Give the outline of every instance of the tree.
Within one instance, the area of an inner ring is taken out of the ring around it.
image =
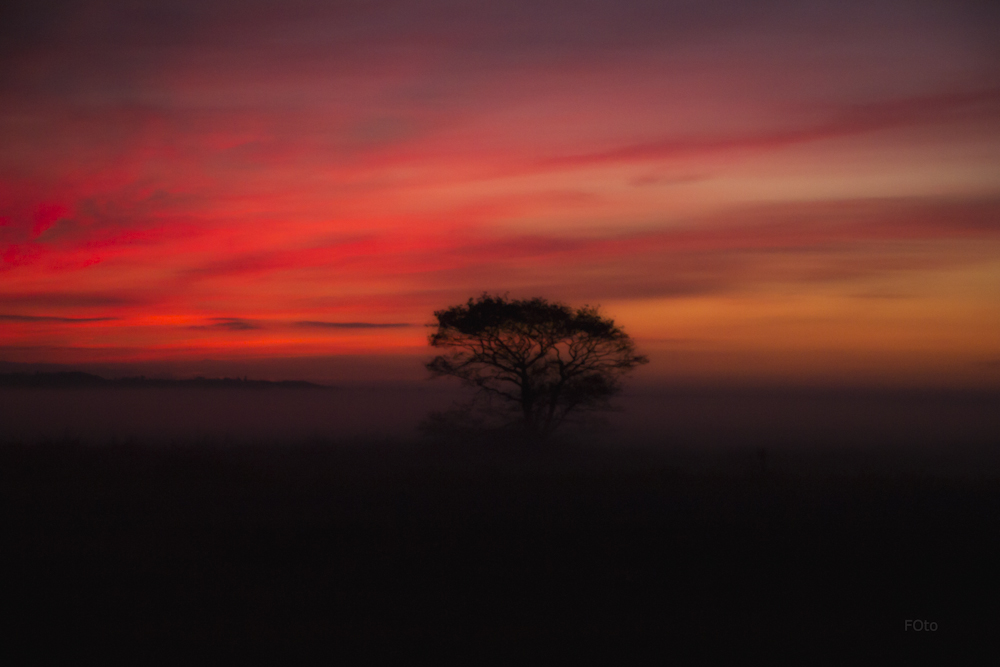
[[[545,438],[568,420],[593,411],[610,409],[609,399],[621,390],[621,377],[649,359],[637,353],[630,337],[610,319],[601,316],[597,308],[586,306],[576,309],[540,298],[514,300],[485,293],[465,304],[434,312],[437,330],[429,336],[429,345],[447,351],[426,364],[433,377],[455,377],[476,391],[475,401],[492,416],[500,418],[502,426],[516,428],[531,437]]]

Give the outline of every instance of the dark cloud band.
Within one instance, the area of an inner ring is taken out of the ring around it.
[[[416,326],[409,323],[381,323],[359,322],[337,322],[315,321],[299,321],[294,324],[300,327],[342,329],[371,329],[402,328]]]
[[[0,314],[0,321],[29,322],[46,322],[69,323],[86,323],[95,322],[114,321],[118,319],[113,317],[77,318],[53,316],[35,316],[11,314]]]

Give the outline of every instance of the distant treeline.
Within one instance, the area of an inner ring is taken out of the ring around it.
[[[245,378],[211,378],[199,377],[188,379],[164,379],[148,378],[144,376],[109,379],[89,373],[74,371],[61,372],[11,373],[0,374],[0,387],[22,387],[31,388],[54,387],[132,387],[235,388],[323,388],[325,386],[305,381],[281,381],[249,380]]]

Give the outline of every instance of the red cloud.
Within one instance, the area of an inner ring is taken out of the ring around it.
[[[67,207],[60,204],[40,204],[33,216],[33,224],[31,230],[32,237],[37,237],[52,226],[57,220],[65,215],[68,211]]]
[[[921,96],[860,105],[834,113],[830,120],[819,124],[776,131],[724,136],[676,137],[634,144],[608,150],[549,158],[538,163],[537,168],[544,169],[584,166],[607,163],[621,163],[684,158],[700,155],[767,151],[794,145],[861,134],[905,126],[958,118],[990,119],[1000,115],[1000,88],[983,90]]]

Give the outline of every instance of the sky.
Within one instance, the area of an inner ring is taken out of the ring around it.
[[[543,0],[285,1],[85,0],[78,2],[8,2],[0,15],[0,363],[115,369],[122,373],[236,374],[325,381],[422,378],[432,313],[487,291],[596,306],[623,327],[652,361],[638,373],[648,382],[768,382],[999,387],[1000,383],[1000,39],[1000,9],[992,2],[897,0],[810,2]]]

